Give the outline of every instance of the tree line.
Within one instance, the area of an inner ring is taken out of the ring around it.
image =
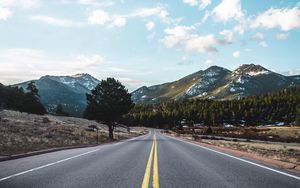
[[[102,122],[108,126],[109,132],[109,136],[112,140],[115,122],[119,122],[131,126],[140,126],[164,128],[172,128],[177,126],[182,119],[207,126],[221,126],[225,124],[229,124],[237,126],[252,126],[266,124],[272,124],[280,122],[287,124],[295,123],[300,125],[300,87],[284,89],[284,90],[259,96],[252,96],[246,97],[236,100],[227,100],[221,101],[205,99],[198,99],[171,101],[155,104],[138,104],[134,105],[131,99],[131,95],[125,87],[118,81],[111,77],[101,81],[87,96],[87,107],[84,114],[85,118]],[[38,114],[45,114],[46,111],[39,99],[38,89],[32,81],[27,86],[26,93],[22,88],[0,85],[0,109],[9,109]],[[56,111],[57,115],[68,115],[63,109],[62,105],[58,104]]]
[[[8,109],[37,114],[45,114],[46,112],[45,108],[44,107],[41,103],[39,99],[38,89],[36,87],[34,83],[35,82],[32,82],[28,83],[27,88],[28,92],[26,92],[21,88],[9,86],[5,86],[0,83],[0,109]]]
[[[237,126],[243,125],[246,126],[251,126],[267,124],[272,124],[280,122],[285,122],[283,124],[300,123],[300,87],[295,88],[290,88],[280,91],[258,96],[251,96],[233,100],[220,101],[205,99],[197,99],[177,101],[172,101],[156,104],[138,104],[126,115],[122,119],[123,123],[135,126],[143,126],[165,128],[171,128],[177,126],[180,121],[184,119],[208,126],[221,126],[225,124],[229,124]]]

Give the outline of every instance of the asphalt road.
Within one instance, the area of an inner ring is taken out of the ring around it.
[[[94,147],[60,151],[8,161],[0,162],[0,188],[12,188],[16,187],[25,188],[30,187],[44,188],[53,187],[57,188],[70,187],[74,188],[79,187],[88,188],[101,187],[105,187],[109,188],[118,187],[134,188],[155,186],[165,188],[208,187],[251,188],[267,187],[276,188],[293,188],[300,187],[300,175],[259,164],[214,151],[160,134],[158,131],[152,130],[149,134],[129,140],[117,143]]]

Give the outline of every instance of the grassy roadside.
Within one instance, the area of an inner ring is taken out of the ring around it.
[[[290,163],[297,165],[300,165],[300,144],[296,143],[290,144],[292,143],[277,143],[271,142],[273,143],[267,142],[263,143],[254,141],[248,142],[250,141],[230,141],[224,140],[204,139],[200,139],[194,140],[194,138],[190,135],[186,134],[184,135],[180,135],[180,136],[173,132],[168,131],[168,135],[194,141],[195,142],[202,143],[207,145],[216,146],[221,148],[225,148],[242,152],[245,152],[255,157],[257,156],[262,157],[268,159],[280,161]]]
[[[46,115],[36,115],[6,110],[0,111],[0,157],[13,155],[48,149],[73,146],[79,146],[92,145],[96,144],[96,132],[88,131],[88,125],[95,125],[100,128],[99,137],[99,144],[107,143],[109,142],[107,126],[94,121],[90,121],[85,119],[69,117]],[[137,136],[144,134],[146,130],[143,128],[131,128],[129,133],[126,128],[118,127],[115,132],[115,137],[116,141]]]

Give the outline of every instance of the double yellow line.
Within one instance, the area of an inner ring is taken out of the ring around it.
[[[151,174],[151,170],[153,158],[153,154],[154,152],[153,176],[153,187],[155,188],[159,188],[159,181],[158,166],[158,162],[157,145],[156,136],[154,135],[151,149],[148,161],[146,168],[144,177],[143,179],[142,188],[147,188],[149,187],[149,183]]]

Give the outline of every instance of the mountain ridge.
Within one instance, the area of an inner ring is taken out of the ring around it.
[[[46,75],[36,80],[32,80],[13,85],[19,87],[21,87],[26,91],[27,84],[32,81],[35,83],[39,91],[40,99],[41,102],[45,107],[49,113],[55,113],[56,107],[58,104],[62,104],[65,111],[69,113],[72,116],[81,117],[86,106],[86,93],[90,93],[96,86],[100,81],[88,74],[84,73],[85,74],[78,74],[71,76],[54,76]]]
[[[131,93],[133,102],[138,103],[157,103],[170,100],[196,99],[205,99],[226,100],[237,99],[244,96],[259,95],[269,92],[276,91],[290,87],[294,87],[300,86],[300,75],[290,76],[285,76],[271,71],[259,65],[249,64],[244,64],[232,71],[219,66],[212,66],[204,70],[200,70],[175,81],[149,86],[143,86],[135,90]],[[41,101],[49,113],[55,113],[57,104],[62,104],[65,111],[72,116],[81,117],[86,106],[86,93],[90,93],[101,81],[86,73],[83,73],[70,76],[54,76],[46,75],[38,79],[20,83],[12,86],[22,87],[26,91],[27,83],[34,81],[39,91]]]
[[[132,98],[135,103],[154,103],[172,99],[174,100],[195,98],[224,100],[229,99],[237,99],[244,96],[248,96],[264,94],[268,92],[277,91],[286,88],[296,86],[300,86],[300,75],[292,76],[285,76],[271,71],[259,65],[251,64],[244,64],[232,71],[222,67],[216,66],[212,66],[204,70],[198,71],[175,81],[147,87],[146,85],[132,92]]]

